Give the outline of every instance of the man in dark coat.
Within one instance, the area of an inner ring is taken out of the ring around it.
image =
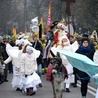
[[[35,49],[40,51],[41,53],[39,57],[37,59],[37,63],[38,67],[37,70],[38,68],[37,72],[40,77],[41,77],[42,73],[42,63],[43,53],[43,49],[42,45],[39,41],[37,35],[34,35],[33,38],[34,43],[33,41],[32,44],[33,48],[35,48]],[[42,84],[39,84],[40,87],[42,87]]]
[[[1,50],[0,56],[3,57],[3,60],[6,60],[8,56],[6,52],[6,46],[4,42],[2,37],[0,35],[0,52]],[[7,78],[8,72],[8,65],[6,65],[4,71],[4,81],[7,82],[8,82]]]

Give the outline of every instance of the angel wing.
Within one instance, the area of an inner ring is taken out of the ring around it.
[[[32,49],[34,53],[36,58],[38,58],[39,57],[41,52],[40,51],[35,49],[35,48],[32,47]]]
[[[18,58],[18,56],[20,52],[21,51],[17,48],[19,47],[12,47],[8,42],[6,45],[6,50],[7,54],[13,58]]]
[[[72,48],[73,53],[74,52],[78,49],[79,45],[77,41],[75,41],[71,46]]]
[[[6,51],[9,56],[9,49],[12,49],[12,47],[8,42],[6,45]]]

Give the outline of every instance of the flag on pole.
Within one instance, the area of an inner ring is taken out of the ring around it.
[[[42,16],[40,19],[40,24],[42,27],[42,35],[44,35],[44,24]]]
[[[47,24],[46,29],[46,33],[49,31],[51,23],[51,0],[50,1],[48,7],[48,11]]]
[[[16,38],[16,33],[17,35],[16,30],[16,25],[14,25],[14,27],[12,29],[12,35],[15,40]]]

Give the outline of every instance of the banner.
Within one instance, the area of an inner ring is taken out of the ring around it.
[[[12,29],[12,36],[15,40],[16,38],[16,33],[17,35],[16,30],[16,25],[14,25],[14,27]]]
[[[42,30],[42,35],[44,35],[44,24],[42,16],[40,19],[40,23]]]
[[[48,7],[48,11],[47,24],[46,29],[46,33],[49,31],[51,23],[51,0],[50,1]]]

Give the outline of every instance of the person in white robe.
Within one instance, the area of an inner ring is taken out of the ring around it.
[[[36,60],[39,56],[40,55],[40,51],[39,51],[35,49],[29,45],[27,45],[26,49],[26,53],[22,54],[20,59],[21,67],[21,72],[23,77],[24,75],[23,84],[22,82],[23,88],[24,90],[27,95],[31,95],[30,96],[35,94],[37,90],[37,86],[40,82],[41,84],[41,80],[37,73],[36,74],[37,68],[37,60]]]
[[[7,53],[9,56],[4,62],[4,64],[8,64],[11,60],[12,61],[13,67],[13,78],[11,83],[13,88],[14,86],[16,89],[16,91],[21,91],[21,84],[22,80],[20,70],[20,58],[19,58],[22,53],[22,50],[19,50],[20,42],[20,40],[16,40],[15,44],[16,42],[16,46],[12,47],[12,45],[11,47],[9,43],[6,44],[6,49]]]

